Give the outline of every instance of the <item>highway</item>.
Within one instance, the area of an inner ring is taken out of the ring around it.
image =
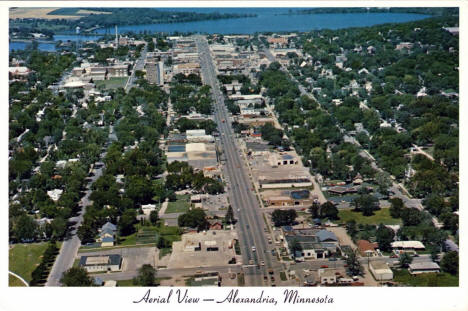
[[[281,266],[275,258],[272,258],[265,235],[266,228],[257,198],[253,194],[251,182],[247,173],[247,169],[240,156],[240,150],[235,143],[235,137],[230,124],[229,115],[224,104],[224,97],[220,90],[208,45],[204,37],[196,36],[196,40],[200,57],[200,62],[204,82],[212,87],[213,100],[215,101],[214,110],[215,122],[217,123],[221,142],[226,159],[224,167],[224,174],[229,185],[228,190],[230,201],[234,211],[235,216],[238,221],[236,225],[238,231],[243,261],[243,265],[253,261],[257,267],[253,266],[244,268],[246,285],[256,286],[269,285],[268,282],[263,283],[263,276],[267,274],[267,269],[274,268],[276,272]]]

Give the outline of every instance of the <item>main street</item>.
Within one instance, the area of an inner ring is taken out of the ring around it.
[[[217,124],[224,153],[226,157],[226,162],[224,168],[224,174],[230,186],[228,189],[230,202],[233,207],[235,216],[238,221],[236,225],[239,234],[243,263],[253,262],[254,266],[244,268],[246,285],[257,286],[265,285],[262,280],[263,276],[267,274],[267,269],[273,268],[276,273],[281,266],[276,259],[271,257],[265,235],[266,228],[263,219],[263,215],[258,202],[252,191],[252,185],[248,175],[245,163],[241,160],[239,148],[235,144],[234,134],[232,130],[228,113],[224,104],[224,97],[220,90],[208,45],[204,37],[196,36],[196,40],[200,57],[200,62],[204,82],[211,86],[212,90],[213,98],[215,102],[214,109],[215,120]]]

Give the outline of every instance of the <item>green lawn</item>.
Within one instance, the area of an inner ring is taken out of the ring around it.
[[[177,195],[177,200],[174,202],[169,202],[167,208],[165,212],[166,214],[175,213],[184,213],[188,211],[190,207],[190,196],[188,195]]]
[[[393,270],[394,276],[394,281],[408,286],[423,287],[455,287],[459,286],[459,281],[458,276],[454,276],[447,273],[425,273],[417,275],[412,275],[406,270]]]
[[[280,274],[280,278],[282,281],[286,281],[287,280],[286,275],[287,274],[283,271],[281,271]]]
[[[401,224],[401,219],[392,218],[388,208],[383,208],[374,212],[374,215],[370,216],[363,216],[361,212],[356,212],[350,209],[339,209],[339,215],[340,219],[339,222],[345,223],[351,220],[355,220],[357,224],[373,224],[377,225],[381,223],[386,225],[390,225]]]
[[[105,89],[115,89],[120,87],[124,87],[128,79],[128,77],[119,77],[115,78],[111,78],[108,80],[101,80],[95,81],[96,87],[97,88],[99,88],[99,86],[104,85]]]
[[[9,281],[8,286],[11,287],[26,287],[26,286],[21,280],[14,276],[10,274],[9,275]]]
[[[128,279],[130,280],[118,280],[117,282],[117,286],[120,287],[136,287],[139,285],[134,285],[133,283],[133,279]],[[161,278],[156,277],[155,280],[155,286],[159,286],[162,279],[163,280],[167,280],[172,278],[170,277],[159,277]]]
[[[41,261],[42,256],[46,249],[49,243],[29,243],[27,244],[15,244],[9,251],[9,270],[19,275],[24,278],[28,282],[30,282],[32,278],[31,274],[37,266]],[[60,250],[61,243],[57,243],[57,246]]]

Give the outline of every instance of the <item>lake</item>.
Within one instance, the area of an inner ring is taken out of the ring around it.
[[[336,29],[354,27],[362,27],[388,23],[398,23],[419,20],[429,17],[428,15],[404,13],[344,13],[299,15],[301,14],[286,14],[292,10],[297,10],[297,8],[163,8],[159,10],[174,11],[190,11],[202,13],[207,13],[216,11],[222,13],[236,13],[257,14],[257,17],[216,20],[211,20],[177,23],[167,23],[143,25],[118,26],[119,33],[132,32],[137,33],[146,32],[163,32],[171,34],[175,32],[192,32],[230,34],[251,34],[257,32],[301,32],[322,29]],[[99,36],[79,36],[72,34],[68,35],[58,35],[54,36],[54,41],[81,40],[95,40]],[[10,44],[10,49],[24,49],[27,43],[15,42]],[[39,48],[45,50],[55,50],[54,44],[50,43],[39,44]],[[109,29],[97,29],[96,34],[114,33],[114,28]]]

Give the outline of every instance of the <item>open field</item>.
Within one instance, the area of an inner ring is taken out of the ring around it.
[[[402,224],[401,219],[392,218],[388,208],[382,208],[382,209],[375,211],[373,216],[363,216],[361,212],[356,212],[350,209],[339,209],[339,213],[338,215],[340,219],[339,221],[344,223],[351,220],[355,220],[357,224],[373,224],[377,225],[381,223],[387,225],[391,225]]]
[[[425,273],[417,275],[412,275],[406,270],[393,270],[394,276],[394,281],[400,283],[404,285],[413,286],[422,286],[435,287],[433,286],[442,287],[450,287],[459,286],[459,281],[457,276],[454,276],[447,273]]]
[[[32,280],[31,274],[39,263],[41,262],[41,258],[47,247],[49,243],[30,243],[28,244],[17,244],[12,246],[9,251],[9,270],[19,275],[25,279],[28,283]],[[60,243],[57,243],[57,247],[60,248]]]
[[[168,203],[168,207],[166,210],[166,214],[173,213],[184,213],[188,211],[190,207],[190,196],[188,195],[177,195],[177,200],[174,202],[170,202]]]
[[[10,8],[10,19],[23,18],[29,18],[46,19],[50,20],[55,19],[78,19],[91,14],[111,14],[111,12],[104,12],[88,10],[81,9],[75,10],[77,9],[70,8],[70,13],[57,14],[49,14],[59,9],[60,8]]]
[[[102,86],[106,89],[115,89],[120,87],[124,87],[128,79],[128,77],[120,77],[116,78],[111,78],[108,80],[101,80],[95,81],[96,87],[98,88]]]
[[[13,275],[9,274],[9,279],[8,286],[13,287],[26,287],[26,285],[19,279]]]
[[[10,8],[10,19],[23,18],[51,19],[78,19],[82,17],[77,15],[49,15],[47,14],[59,8]]]

